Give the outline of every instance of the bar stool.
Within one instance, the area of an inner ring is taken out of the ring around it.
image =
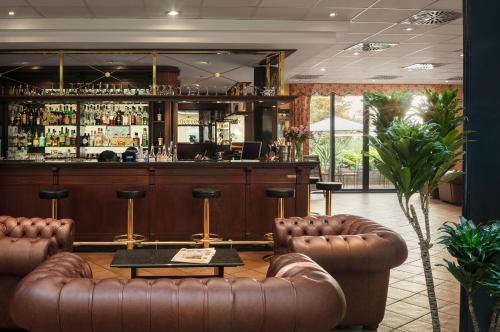
[[[51,205],[52,219],[58,219],[58,202],[60,199],[64,199],[68,197],[70,192],[66,189],[47,189],[45,190],[40,190],[39,193],[39,198],[42,199],[50,199],[51,201]]]
[[[310,216],[311,214],[311,191],[312,185],[313,185],[319,182],[319,177],[310,177],[309,180],[308,190],[307,203],[307,216]]]
[[[342,183],[340,182],[317,182],[316,184],[316,188],[320,190],[324,190],[326,193],[325,212],[328,216],[332,215],[331,195],[333,191],[337,191],[342,189]]]
[[[193,198],[203,198],[203,233],[198,233],[191,236],[192,240],[196,242],[202,242],[204,248],[208,248],[211,242],[218,241],[222,241],[222,237],[219,235],[214,233],[210,233],[210,199],[220,198],[221,192],[218,190],[210,188],[196,188],[192,190],[192,194]]]
[[[134,234],[134,199],[140,199],[145,198],[146,194],[145,191],[137,190],[121,190],[116,192],[119,199],[128,199],[127,220],[127,233],[119,236],[115,237],[115,242],[123,242],[127,244],[127,249],[132,250],[135,244],[145,241],[145,236],[138,234]]]
[[[289,198],[294,197],[295,190],[291,188],[266,188],[266,196],[272,198],[278,198],[278,203],[277,218],[285,218],[285,198]],[[269,233],[266,233],[264,236],[266,240],[273,241],[273,232]]]

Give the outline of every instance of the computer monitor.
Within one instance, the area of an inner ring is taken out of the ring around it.
[[[255,142],[244,142],[243,144],[242,155],[241,159],[244,160],[257,160],[260,158],[262,146],[262,142],[261,141],[257,141]]]

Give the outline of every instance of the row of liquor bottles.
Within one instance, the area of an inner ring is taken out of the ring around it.
[[[93,130],[89,133],[85,133],[82,137],[81,144],[82,147],[104,147],[102,146],[117,147],[131,146],[138,147],[149,147],[149,136],[147,128],[143,128],[141,136],[137,131],[132,135],[131,133],[123,134],[111,134],[107,132],[102,128],[97,128],[97,130]],[[159,145],[163,144],[163,134],[161,132],[158,140]]]
[[[63,127],[58,131],[55,129],[49,130],[45,133],[44,131],[33,130],[21,128],[13,127],[13,129],[9,134],[9,139],[8,146],[15,148],[34,148],[57,147],[76,147],[76,130],[72,130]]]
[[[27,103],[25,104],[9,104],[8,108],[9,116],[9,124],[12,126],[22,126],[26,127],[54,125],[77,125],[77,108],[76,104],[43,104]],[[141,125],[149,125],[149,108],[148,104],[126,104],[104,103],[102,104],[81,104],[81,110],[80,125],[114,125],[118,126]],[[162,121],[163,115],[159,111],[155,116],[156,121]]]

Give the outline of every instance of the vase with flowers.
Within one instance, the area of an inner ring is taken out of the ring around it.
[[[312,132],[307,128],[303,125],[299,125],[301,126],[283,128],[283,135],[287,142],[291,144],[294,149],[295,161],[303,161],[303,145],[306,140],[312,138]]]

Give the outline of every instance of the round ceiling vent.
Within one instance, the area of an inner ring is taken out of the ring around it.
[[[447,23],[455,20],[461,17],[461,13],[453,11],[447,10],[424,10],[416,14],[401,22],[403,24],[429,25],[439,25]]]

